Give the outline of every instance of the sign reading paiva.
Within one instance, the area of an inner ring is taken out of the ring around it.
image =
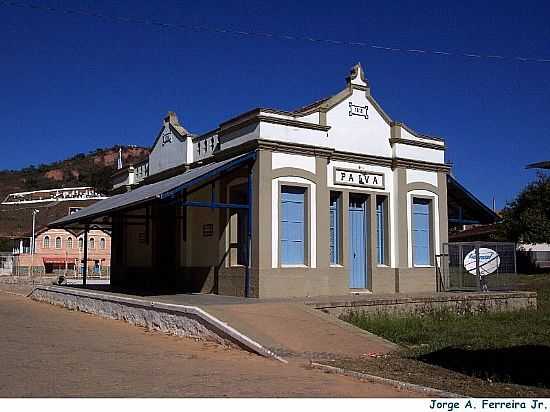
[[[358,186],[368,188],[384,189],[384,178],[383,174],[359,170],[340,169],[336,168],[334,170],[334,184],[339,185],[345,185]]]

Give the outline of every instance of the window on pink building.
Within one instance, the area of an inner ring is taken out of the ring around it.
[[[50,239],[48,235],[46,235],[43,239],[43,247],[44,249],[48,249],[50,246]]]

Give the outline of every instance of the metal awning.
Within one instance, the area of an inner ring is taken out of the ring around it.
[[[132,191],[114,196],[101,201],[63,218],[50,223],[48,227],[65,227],[79,223],[92,224],[94,219],[108,216],[115,212],[131,208],[148,202],[155,199],[166,199],[172,197],[188,188],[204,182],[223,173],[234,169],[255,158],[255,152],[252,152],[221,161],[212,163],[191,169],[179,175],[154,183],[139,187]]]
[[[44,264],[57,264],[74,263],[75,259],[76,258],[60,257],[56,256],[52,257],[50,256],[42,257]]]
[[[492,210],[488,207],[450,175],[447,175],[447,193],[449,213],[449,223],[464,225],[465,224],[488,224],[497,222],[499,220],[499,216]],[[451,211],[453,204],[459,210],[459,216],[451,216]],[[469,216],[467,219],[463,214],[467,212]]]

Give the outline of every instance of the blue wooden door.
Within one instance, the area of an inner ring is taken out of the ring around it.
[[[367,274],[366,269],[367,265],[366,252],[366,217],[365,200],[356,199],[351,199],[349,207],[349,276],[349,287],[356,289],[367,288]]]

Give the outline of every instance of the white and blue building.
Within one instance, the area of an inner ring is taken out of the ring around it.
[[[448,237],[447,196],[447,176],[450,168],[445,162],[445,143],[441,138],[425,135],[390,117],[375,100],[361,66],[356,64],[347,78],[344,89],[330,97],[293,111],[258,108],[222,122],[215,129],[200,135],[190,134],[173,112],[168,114],[155,140],[149,159],[134,169],[116,173],[114,187],[121,193],[56,222],[54,226],[82,228],[107,227],[112,231],[111,282],[115,288],[211,293],[268,298],[279,297],[337,295],[356,293],[431,292],[436,290],[436,259]]]

